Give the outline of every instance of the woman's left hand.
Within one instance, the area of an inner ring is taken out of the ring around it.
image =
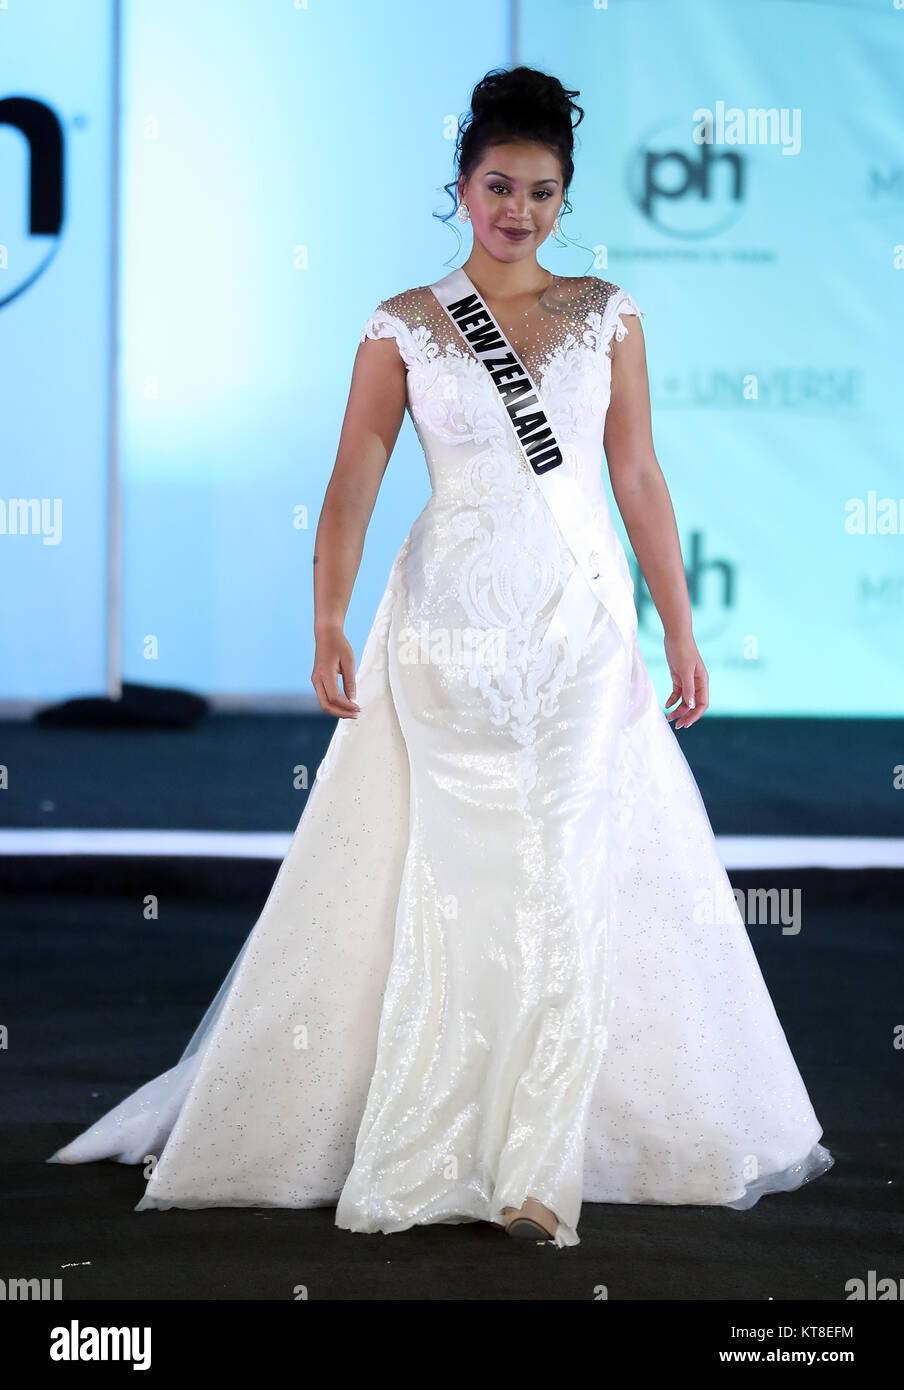
[[[694,636],[671,637],[666,635],[664,645],[670,673],[673,680],[673,689],[665,704],[668,719],[678,721],[673,725],[676,729],[688,727],[702,716],[709,704],[708,674],[693,637]],[[680,703],[669,712],[669,705],[679,699]]]

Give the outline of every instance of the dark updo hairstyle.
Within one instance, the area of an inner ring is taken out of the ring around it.
[[[489,146],[511,141],[535,141],[548,147],[557,155],[562,170],[564,211],[572,211],[566,193],[573,177],[574,130],[584,117],[584,110],[572,100],[581,92],[567,90],[557,78],[534,68],[519,66],[509,70],[501,68],[489,71],[473,89],[469,111],[459,122],[455,156],[455,176],[444,187],[453,202],[452,210],[440,219],[448,222],[458,207],[457,185],[461,176],[468,178]]]

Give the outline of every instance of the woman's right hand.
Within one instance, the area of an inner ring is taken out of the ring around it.
[[[316,636],[315,660],[311,678],[322,710],[326,713],[343,718],[356,718],[361,709],[355,701],[356,690],[355,679],[355,660],[352,648],[341,629],[331,629]],[[340,691],[338,678],[341,673],[345,694]]]

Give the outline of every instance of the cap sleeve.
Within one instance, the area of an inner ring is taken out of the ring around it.
[[[602,305],[600,311],[601,326],[598,347],[607,352],[611,341],[620,342],[630,329],[625,317],[635,316],[639,318],[646,316],[629,292],[609,282],[599,281]]]
[[[368,338],[374,339],[391,338],[396,340],[399,352],[406,367],[410,367],[414,359],[415,347],[411,332],[403,319],[388,307],[393,302],[383,300],[368,317],[361,332],[361,342]]]

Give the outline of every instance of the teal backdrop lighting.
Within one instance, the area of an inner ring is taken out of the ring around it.
[[[903,12],[888,0],[772,0],[730,5],[714,0],[461,0],[452,7],[413,0],[123,0],[40,0],[0,10],[0,99],[28,96],[57,113],[65,154],[65,217],[58,237],[27,230],[27,149],[20,129],[0,122],[0,498],[63,498],[63,542],[0,534],[0,702],[38,702],[115,689],[116,673],[133,682],[197,689],[226,704],[314,704],[311,560],[318,514],[334,460],[360,329],[378,302],[464,262],[471,231],[432,216],[447,209],[456,126],[474,84],[489,68],[522,61],[556,73],[584,104],[564,245],[550,238],[539,260],[559,275],[597,274],[629,290],[643,310],[657,453],[673,496],[714,714],[900,714],[900,634],[904,595],[899,344],[904,294]],[[346,629],[359,658],[395,553],[428,496],[427,470],[407,416],[371,522]],[[702,145],[693,138],[703,109],[786,112],[788,138]],[[663,702],[670,688],[658,618],[634,564],[643,651]],[[116,14],[121,18],[121,106],[115,123]],[[43,263],[33,285],[9,295]],[[114,507],[117,457],[122,508]]]

